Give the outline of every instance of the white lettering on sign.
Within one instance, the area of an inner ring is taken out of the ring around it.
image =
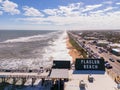
[[[84,69],[98,69],[98,65],[84,65],[84,67],[83,65]]]
[[[100,62],[99,60],[93,60],[87,59],[89,60],[81,60],[81,64],[82,64],[84,69],[98,69],[98,64],[99,66]]]
[[[104,64],[104,60],[102,59],[77,59],[75,65],[75,69],[78,70],[105,70]]]
[[[100,64],[100,61],[98,60],[81,60],[81,64]]]

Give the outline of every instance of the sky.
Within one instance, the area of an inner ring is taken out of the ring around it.
[[[104,29],[120,29],[120,1],[118,0],[0,0],[0,30],[6,29],[25,30],[88,30],[99,29],[97,30]]]

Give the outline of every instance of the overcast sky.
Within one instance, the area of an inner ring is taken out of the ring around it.
[[[65,30],[65,29],[69,30],[95,29],[120,29],[120,0],[0,0],[0,29],[19,29],[38,30]]]

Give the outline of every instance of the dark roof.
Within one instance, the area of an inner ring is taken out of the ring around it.
[[[58,60],[54,60],[53,63],[53,67],[51,68],[58,69],[70,69],[70,61],[63,61],[59,60],[58,62]]]

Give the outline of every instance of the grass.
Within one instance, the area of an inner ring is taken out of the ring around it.
[[[74,48],[81,54],[82,54],[83,58],[87,58],[87,55],[83,48],[78,45],[74,39],[73,41],[73,38],[69,35],[68,34],[69,38],[69,41]]]

